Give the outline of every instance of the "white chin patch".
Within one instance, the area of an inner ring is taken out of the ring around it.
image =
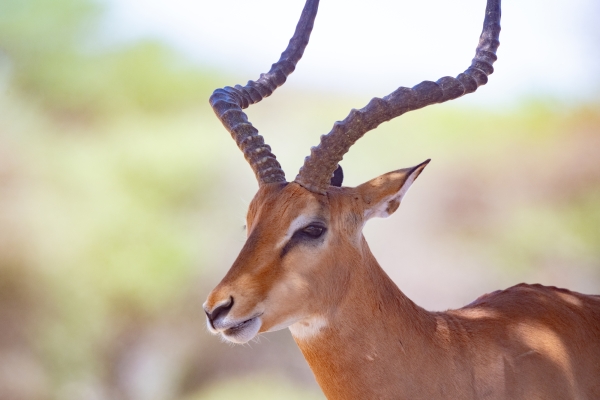
[[[262,324],[262,321],[260,317],[256,317],[249,320],[243,322],[233,327],[220,332],[223,338],[230,342],[237,343],[245,343],[249,341],[255,337],[258,333]]]

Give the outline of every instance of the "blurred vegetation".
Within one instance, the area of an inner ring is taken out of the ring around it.
[[[0,399],[121,399],[322,398],[302,358],[285,332],[258,346],[231,349],[205,333],[201,306],[207,291],[231,261],[242,241],[244,203],[254,186],[249,169],[205,103],[211,90],[223,82],[216,72],[190,63],[161,43],[148,41],[116,46],[103,45],[97,29],[103,15],[103,3],[86,0],[2,0],[0,12]],[[524,272],[555,264],[579,271],[596,292],[600,291],[600,158],[600,108],[596,104],[568,106],[539,101],[526,103],[519,109],[497,112],[443,106],[408,115],[400,121],[384,125],[346,157],[347,175],[366,180],[403,160],[414,159],[418,147],[446,168],[431,180],[437,186],[428,194],[438,201],[423,213],[422,225],[439,236],[436,240],[462,241],[466,253],[471,246],[499,269]],[[255,111],[260,126],[281,127],[285,117],[289,130],[272,138],[283,159],[301,160],[309,146],[285,146],[291,133],[300,142],[316,142],[316,132],[340,116],[332,105],[358,106],[347,98],[303,93],[278,102],[305,112],[283,117],[265,108]],[[262,374],[230,383],[248,371]],[[240,235],[231,240],[233,229]]]
[[[48,110],[76,118],[107,117],[129,112],[133,109],[149,112],[172,110],[200,101],[205,101],[204,95],[210,81],[206,72],[185,62],[179,55],[157,42],[136,43],[122,48],[109,51],[101,48],[95,29],[102,14],[102,6],[98,2],[79,0],[3,0],[0,4],[0,48],[3,52],[3,64],[10,69],[12,86]]]
[[[237,381],[231,384],[226,385],[216,385],[205,390],[198,394],[190,396],[184,400],[218,400],[234,398],[242,398],[246,400],[278,400],[282,399],[291,400],[303,400],[322,399],[322,396],[306,390],[300,387],[295,387],[280,383],[272,384],[270,380],[255,376]],[[266,392],[265,386],[270,389]]]

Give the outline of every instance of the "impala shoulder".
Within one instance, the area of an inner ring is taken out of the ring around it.
[[[452,313],[471,319],[478,319],[485,318],[502,319],[507,318],[512,321],[527,320],[545,321],[551,313],[563,319],[571,319],[574,315],[589,312],[596,314],[600,317],[600,296],[585,295],[565,289],[552,286],[546,286],[539,284],[528,284],[522,283],[503,290],[495,291],[481,296],[471,303]]]
[[[564,305],[573,308],[579,308],[596,303],[597,306],[600,306],[600,296],[588,295],[572,291],[567,289],[554,286],[547,286],[539,284],[529,284],[521,283],[500,292],[506,292],[506,295],[514,298],[540,302],[548,307]]]
[[[537,299],[558,298],[567,301],[574,301],[574,299],[585,295],[562,288],[560,288],[553,286],[547,286],[539,284],[531,284],[521,283],[503,290],[497,290],[480,296],[472,302],[468,304],[465,308],[488,304],[500,300],[504,301],[509,300],[513,301],[521,299]]]

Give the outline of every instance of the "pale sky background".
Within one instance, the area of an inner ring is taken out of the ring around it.
[[[485,0],[376,0],[364,1],[322,0],[308,47],[303,58],[286,84],[300,88],[328,90],[351,94],[386,95],[398,86],[411,86],[423,80],[435,80],[446,75],[455,76],[467,68],[474,54],[484,17]],[[107,0],[110,6],[105,28],[114,41],[127,41],[145,37],[158,38],[178,49],[195,61],[238,77],[240,82],[223,82],[228,85],[255,79],[279,58],[293,32],[305,0]],[[513,104],[527,98],[549,96],[566,102],[598,98],[600,92],[600,4],[597,0],[504,0],[503,5],[501,42],[495,67],[496,72],[478,96],[465,96],[461,101],[486,105]]]

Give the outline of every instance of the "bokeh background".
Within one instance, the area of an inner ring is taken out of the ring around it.
[[[232,263],[244,241],[244,215],[257,185],[239,150],[211,112],[207,99],[214,88],[254,79],[279,57],[294,28],[304,1],[64,0],[1,0],[0,5],[0,399],[140,399],[323,399],[321,392],[287,330],[266,335],[245,346],[231,346],[207,334],[201,304]],[[347,185],[356,185],[385,172],[434,159],[393,218],[371,221],[364,231],[375,255],[400,288],[418,304],[433,310],[461,307],[486,292],[524,282],[554,285],[588,293],[600,293],[600,98],[599,5],[594,0],[558,1],[523,0],[504,4],[499,58],[489,84],[463,99],[411,113],[384,125],[358,142],[343,161]],[[471,59],[482,22],[483,0],[405,2],[376,0],[364,3],[323,0],[309,49],[286,85],[248,112],[292,179],[311,146],[353,107],[362,107],[373,95],[383,96],[399,86],[463,71]]]

